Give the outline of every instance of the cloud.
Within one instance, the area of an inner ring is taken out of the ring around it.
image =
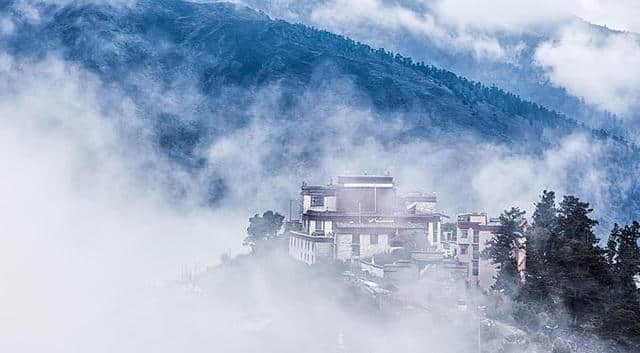
[[[535,51],[535,62],[543,68],[553,84],[566,88],[571,94],[584,99],[588,102],[601,108],[620,114],[625,114],[629,113],[640,104],[640,37],[627,33],[605,33],[586,25],[578,23],[562,28],[555,39],[542,43]]]
[[[526,75],[535,75],[542,66],[542,77],[527,77],[532,80],[548,80],[597,109],[606,109],[624,116],[631,112],[637,101],[636,92],[638,88],[636,77],[638,38],[632,34],[603,31],[582,23],[580,19],[594,24],[625,31],[638,31],[637,18],[640,13],[640,3],[632,0],[615,1],[611,0],[532,1],[528,0],[515,2],[504,0],[478,1],[444,0],[425,1],[421,0],[354,0],[329,0],[313,2],[303,0],[271,1],[250,1],[246,4],[265,10],[273,16],[324,28],[378,46],[423,58],[422,53],[430,53],[429,46],[454,55],[469,54],[477,60],[476,66],[506,64],[534,72]],[[488,80],[492,78],[471,69],[470,75]],[[436,58],[424,57],[427,61],[438,61],[436,50]],[[524,92],[532,90],[524,84]],[[488,75],[501,75],[499,71]],[[446,61],[438,64],[448,66]],[[584,117],[576,116],[579,121]]]
[[[525,0],[516,2],[505,0],[477,1],[445,0],[428,2],[435,15],[444,23],[462,30],[467,30],[483,32],[513,32],[518,33],[529,30],[538,26],[552,24],[559,21],[565,20],[570,17],[570,3],[544,0],[540,1]]]
[[[231,207],[215,212],[188,202],[176,205],[168,202],[166,177],[180,178],[187,184],[194,183],[179,172],[175,172],[145,141],[130,101],[116,92],[104,88],[95,77],[55,57],[33,63],[2,55],[0,59],[0,194],[0,278],[0,331],[0,347],[6,351],[33,352],[48,349],[60,351],[82,351],[104,337],[100,331],[115,329],[114,313],[142,299],[130,297],[153,283],[176,277],[183,265],[216,263],[221,253],[231,250],[236,253],[243,251],[240,247],[245,217],[237,218]],[[138,137],[137,144],[127,143],[127,131]]]
[[[507,57],[506,50],[496,39],[482,33],[473,33],[465,31],[457,31],[446,23],[441,21],[438,16],[423,6],[416,8],[393,2],[389,3],[378,0],[359,0],[355,1],[337,0],[331,0],[318,6],[312,10],[310,17],[311,22],[339,32],[348,34],[353,33],[359,38],[366,36],[367,32],[374,28],[399,32],[406,32],[411,35],[432,40],[436,44],[440,46],[448,46],[454,50],[471,52],[478,57],[495,59]]]
[[[208,159],[201,173],[183,169],[157,150],[150,121],[140,113],[141,105],[91,74],[53,54],[41,60],[18,59],[2,53],[0,60],[0,273],[0,346],[5,351],[36,352],[46,349],[69,352],[205,351],[300,351],[300,347],[318,347],[317,351],[331,351],[341,332],[353,339],[364,331],[364,339],[352,343],[357,349],[391,351],[400,336],[407,352],[423,350],[427,331],[431,349],[458,351],[460,329],[468,329],[468,316],[446,317],[452,325],[435,325],[423,316],[407,317],[382,325],[368,314],[336,303],[336,281],[312,278],[284,259],[267,259],[281,267],[276,271],[259,263],[246,269],[218,270],[204,293],[172,285],[184,265],[217,263],[222,252],[240,253],[247,217],[268,207],[282,211],[289,198],[295,198],[302,180],[324,184],[335,174],[390,171],[396,177],[402,191],[438,192],[442,208],[451,215],[461,211],[486,210],[494,215],[513,204],[527,208],[543,187],[589,191],[589,198],[599,197],[604,180],[597,163],[602,147],[583,136],[572,136],[539,157],[515,155],[508,147],[489,144],[474,136],[457,135],[439,139],[399,142],[396,138],[411,127],[403,116],[378,116],[365,106],[352,104],[358,94],[348,82],[336,81],[321,88],[300,93],[297,105],[291,108],[295,121],[282,120],[274,107],[280,98],[277,85],[238,94],[257,95],[245,109],[251,123],[213,140],[205,139],[196,150]],[[181,82],[163,90],[141,76],[134,76],[145,100],[157,103],[178,116],[192,119],[197,93]],[[221,176],[229,191],[214,209],[202,202],[212,176]],[[576,185],[566,183],[567,174],[589,175]],[[457,298],[453,295],[435,308],[453,308]],[[418,288],[421,296],[430,288]]]
[[[575,15],[591,23],[622,31],[626,31],[640,33],[640,24],[637,19],[640,15],[640,2],[633,0],[575,0],[572,7]]]

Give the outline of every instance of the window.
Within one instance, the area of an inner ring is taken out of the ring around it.
[[[477,261],[473,261],[472,264],[472,272],[473,276],[478,276],[479,272],[479,262]]]
[[[436,244],[437,242],[438,235],[437,232],[434,232],[433,235],[433,239],[432,237],[433,242],[431,243]]]
[[[352,244],[359,244],[360,242],[360,235],[358,234],[352,234]]]
[[[312,195],[311,198],[311,207],[317,207],[324,206],[324,197],[322,196]]]
[[[379,241],[378,236],[379,238],[378,234],[373,234],[371,235],[370,236],[370,243],[373,245],[378,244]]]
[[[318,231],[322,231],[323,229],[324,222],[320,220],[316,220],[315,225],[315,230]]]
[[[464,239],[468,238],[468,229],[462,229],[461,232],[461,238],[466,238]]]
[[[473,243],[477,244],[478,242],[479,244],[479,230],[475,229],[473,231]]]
[[[468,252],[468,245],[461,245],[460,248],[460,255],[466,255]]]
[[[473,250],[472,248],[473,253],[472,256],[473,254],[473,259],[479,259],[479,245],[473,245]]]

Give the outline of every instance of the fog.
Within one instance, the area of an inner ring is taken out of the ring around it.
[[[436,312],[388,318],[371,311],[366,301],[358,305],[345,304],[341,281],[279,257],[247,261],[245,257],[219,268],[223,253],[234,257],[248,252],[242,245],[248,217],[270,208],[287,215],[288,200],[297,198],[301,181],[324,184],[334,175],[389,172],[396,177],[400,192],[418,190],[438,193],[441,210],[453,216],[456,212],[485,210],[494,215],[511,205],[529,209],[542,189],[583,191],[596,206],[608,204],[607,182],[595,162],[607,147],[582,135],[572,135],[539,155],[522,157],[505,146],[488,143],[477,136],[462,134],[451,140],[396,141],[396,137],[412,127],[399,116],[380,117],[365,105],[351,106],[349,98],[358,95],[348,81],[339,80],[322,88],[301,93],[298,121],[279,120],[274,105],[279,93],[277,84],[257,92],[255,103],[245,108],[250,120],[245,126],[204,142],[195,150],[208,162],[196,173],[170,159],[154,142],[154,132],[139,103],[53,52],[41,59],[22,59],[0,54],[0,326],[0,350],[10,352],[36,352],[243,351],[334,351],[346,347],[352,351],[419,351],[456,352],[466,349],[467,342],[459,339],[460,332],[475,332],[469,316],[444,317]],[[144,96],[154,100],[160,91],[174,112],[193,112],[180,104],[184,90],[162,91],[149,79]],[[214,205],[206,202],[209,178],[222,177],[226,191]],[[299,154],[309,153],[309,140],[314,138],[311,160],[293,164]],[[565,184],[572,172],[584,176],[578,186]],[[457,299],[454,295],[433,306],[452,307]]]
[[[453,71],[468,70],[466,75],[490,85],[495,82],[500,86],[512,85],[500,70],[484,72],[476,68],[504,64],[503,70],[517,70],[520,79],[528,77],[559,88],[597,110],[615,113],[631,127],[636,125],[636,113],[640,100],[636,93],[640,87],[635,71],[640,53],[637,18],[640,8],[637,1],[629,0],[619,1],[603,0],[537,1],[523,0],[516,2],[503,0],[479,1],[439,0],[326,0],[318,1],[296,0],[232,0],[262,10],[274,17],[302,23],[341,34],[376,47],[381,47],[448,68],[454,67]],[[579,115],[572,118],[598,127],[604,122]],[[456,60],[466,61],[466,54],[475,60],[471,69],[455,64]],[[509,88],[527,96],[526,82],[514,84]],[[455,56],[443,60],[435,49]],[[550,100],[546,104],[555,104]]]

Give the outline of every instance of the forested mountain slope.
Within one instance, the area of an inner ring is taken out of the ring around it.
[[[90,69],[108,81],[115,81],[134,92],[139,84],[134,78],[141,73],[168,83],[185,78],[193,79],[201,93],[208,97],[217,97],[225,87],[253,88],[278,83],[284,88],[283,101],[294,100],[301,89],[322,86],[327,80],[349,79],[361,93],[359,101],[352,104],[371,104],[380,112],[398,111],[410,113],[418,135],[426,135],[432,125],[446,129],[467,129],[501,141],[539,138],[544,127],[566,133],[577,126],[573,121],[497,88],[485,87],[448,72],[396,55],[323,31],[275,20],[252,10],[225,3],[203,4],[162,0],[158,1],[141,1],[132,7],[111,7],[107,5],[73,4],[61,8],[50,6],[46,20],[37,24],[23,23],[9,47],[22,54],[44,51],[60,44],[65,57]],[[202,108],[213,109],[206,100]]]
[[[192,170],[201,168],[208,162],[198,149],[249,124],[259,106],[263,115],[289,122],[325,119],[321,116],[306,117],[307,108],[313,105],[317,92],[333,94],[343,104],[369,112],[373,119],[385,123],[400,121],[403,126],[401,132],[390,135],[379,132],[386,126],[368,122],[368,127],[359,129],[352,137],[363,140],[370,137],[394,144],[417,140],[440,141],[455,145],[459,136],[472,136],[479,141],[507,146],[515,153],[535,155],[572,133],[583,132],[611,146],[601,163],[610,184],[608,197],[616,198],[608,213],[624,218],[640,209],[640,186],[632,175],[638,164],[637,148],[605,132],[594,132],[565,116],[495,87],[485,87],[455,74],[381,49],[376,49],[335,34],[270,18],[264,14],[248,8],[226,3],[200,4],[182,1],[142,0],[121,5],[74,2],[63,5],[35,3],[38,15],[36,19],[15,2],[0,3],[0,13],[14,20],[11,35],[0,37],[0,45],[12,56],[26,60],[36,60],[52,55],[61,55],[64,59],[97,75],[104,84],[126,93],[152,130],[157,146],[178,163]],[[327,140],[309,134],[303,147],[292,152],[288,147],[301,133],[300,127],[291,129],[279,137],[279,148],[263,163],[274,169],[289,164],[314,160],[320,145]],[[576,173],[566,183],[579,183],[582,176]],[[214,190],[223,190],[224,180],[214,182]],[[345,116],[345,129],[352,129]],[[268,92],[272,100],[263,101]]]

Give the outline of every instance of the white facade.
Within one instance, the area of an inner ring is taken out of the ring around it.
[[[336,257],[338,260],[345,261],[353,259],[369,257],[377,254],[389,252],[391,248],[389,242],[389,236],[386,234],[368,234],[346,233],[335,234],[336,250]]]
[[[297,228],[307,239],[290,241],[290,254],[304,263],[315,263],[317,255],[314,251],[314,245],[305,245],[307,241],[313,243],[317,238],[319,242],[327,242],[330,238],[333,259],[344,261],[356,260],[391,251],[391,240],[397,243],[404,241],[401,235],[403,231],[419,232],[421,245],[430,249],[442,249],[441,220],[444,215],[435,213],[436,197],[432,194],[415,193],[404,196],[397,196],[392,176],[381,176],[364,175],[360,176],[337,176],[337,184],[321,185],[310,185],[303,183],[301,189],[301,227]]]
[[[305,234],[296,232],[290,232],[289,241],[289,255],[299,261],[310,265],[331,259],[333,254],[333,243],[327,241],[326,237],[317,237],[317,239],[310,237]]]

